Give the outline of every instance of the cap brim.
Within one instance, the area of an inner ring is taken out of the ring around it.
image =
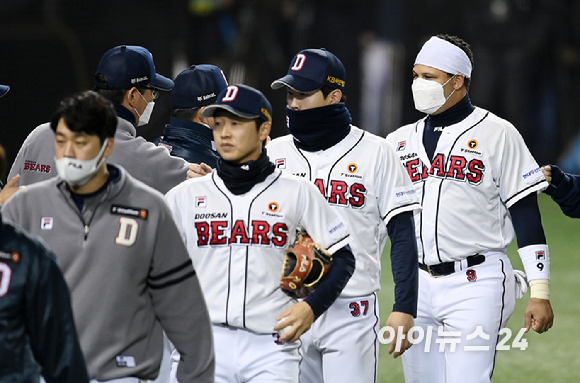
[[[5,85],[0,85],[0,97],[4,96],[8,91],[9,91],[10,87]]]
[[[237,116],[244,118],[251,119],[260,118],[260,115],[256,115],[243,113],[239,111],[228,105],[219,104],[214,104],[205,107],[201,112],[201,116],[206,118],[213,117],[216,110],[221,109],[225,110]]]
[[[156,72],[155,78],[152,79],[149,84],[151,87],[164,91],[170,91],[172,90],[174,86],[174,82],[170,79],[163,76],[157,73]]]
[[[295,91],[308,93],[321,89],[323,85],[311,80],[302,77],[296,76],[290,74],[283,77],[275,81],[271,85],[271,89],[277,89],[281,88],[285,86],[290,88]]]

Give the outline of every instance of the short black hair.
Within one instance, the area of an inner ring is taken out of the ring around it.
[[[322,91],[324,99],[326,99],[331,92],[338,88],[332,88],[328,86],[323,86],[320,90]],[[340,102],[345,103],[346,101],[346,94],[345,96],[343,91],[343,93]]]
[[[51,117],[50,124],[52,129],[55,133],[59,122],[62,118],[70,131],[78,133],[85,133],[89,135],[95,135],[99,137],[101,144],[103,144],[105,139],[114,137],[117,124],[117,115],[111,102],[99,94],[93,91],[85,91],[64,99]]]
[[[435,37],[440,38],[453,44],[457,46],[465,52],[469,59],[471,63],[473,70],[474,66],[474,60],[473,53],[469,44],[460,38],[456,36],[445,34],[440,34]],[[470,83],[472,78],[465,77],[465,85],[467,90],[469,90]],[[447,73],[451,76],[454,74]]]
[[[171,115],[173,117],[182,119],[192,121],[195,117],[200,108],[192,108],[188,109],[173,109]]]
[[[120,89],[122,90],[116,89],[112,90],[106,89],[102,89],[95,86],[94,91],[104,97],[108,100],[115,103],[120,104],[122,103],[126,93],[130,89]],[[107,83],[108,81],[105,75],[98,72],[95,76],[98,82]],[[136,89],[143,95],[147,88],[141,87]]]

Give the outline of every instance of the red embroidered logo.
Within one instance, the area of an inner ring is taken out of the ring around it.
[[[24,166],[24,170],[29,171],[41,172],[46,173],[50,173],[51,169],[50,165],[38,164],[34,161],[26,161]]]

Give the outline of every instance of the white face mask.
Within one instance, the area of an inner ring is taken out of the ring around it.
[[[58,175],[71,186],[75,187],[84,185],[96,174],[106,159],[105,157],[101,157],[107,145],[108,139],[105,139],[102,147],[97,155],[92,160],[79,160],[74,158],[66,157],[55,159],[56,166]]]
[[[146,108],[145,109],[142,114],[139,114],[139,113],[134,106],[133,108],[137,114],[138,114],[139,118],[137,125],[137,126],[141,126],[146,124],[149,122],[155,103],[154,101],[148,103],[141,93],[137,90],[139,94],[147,104]]]
[[[442,85],[437,82],[417,77],[412,84],[412,90],[415,107],[418,111],[428,114],[431,114],[435,112],[443,106],[447,100],[455,92],[455,88],[449,96],[445,99],[443,86],[447,84],[455,75]]]

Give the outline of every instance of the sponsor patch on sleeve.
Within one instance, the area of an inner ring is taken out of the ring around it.
[[[148,211],[147,209],[132,207],[117,205],[112,205],[110,210],[111,214],[118,215],[128,216],[141,219],[146,220],[148,215]]]
[[[346,226],[343,221],[342,221],[338,218],[337,218],[331,222],[328,226],[328,232],[332,238],[338,239],[343,237],[347,234],[347,230]]]
[[[395,187],[394,189],[395,199],[398,201],[403,201],[410,200],[414,198],[416,194],[416,192],[415,188],[411,185],[407,186],[403,186]]]
[[[520,171],[520,175],[525,183],[527,184],[531,184],[535,183],[544,178],[543,174],[541,171],[540,167],[535,164],[532,165],[525,168]]]

